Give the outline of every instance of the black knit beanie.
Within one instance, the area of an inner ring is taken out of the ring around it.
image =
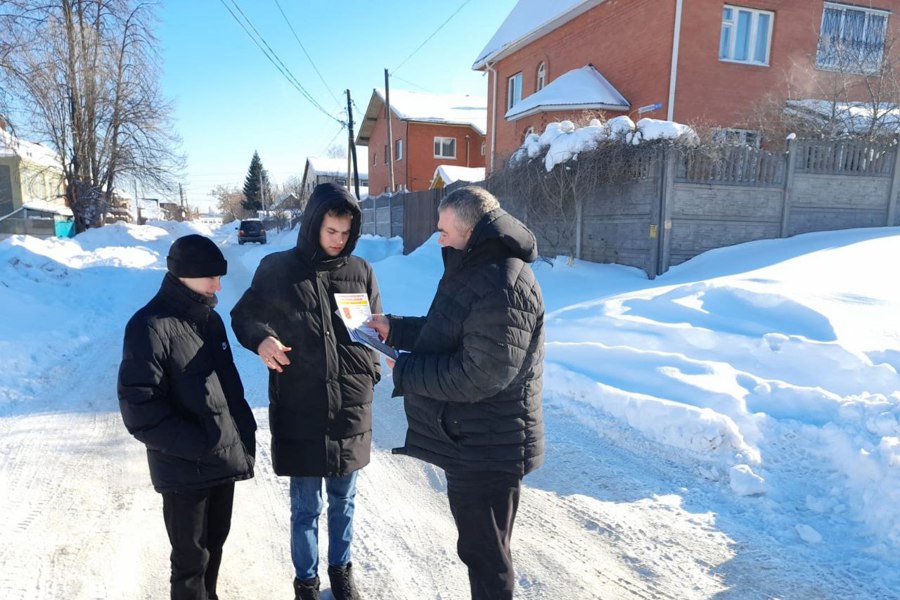
[[[227,263],[222,253],[213,241],[197,233],[177,238],[170,248],[167,260],[168,271],[176,277],[193,278],[213,277],[225,275],[227,271]]]

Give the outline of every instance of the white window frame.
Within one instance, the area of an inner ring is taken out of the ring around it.
[[[769,66],[770,62],[772,34],[773,33],[775,13],[770,11],[747,8],[735,5],[725,4],[722,10],[722,21],[719,48],[719,60],[725,62],[731,62],[761,66]],[[750,25],[747,40],[746,57],[738,57],[739,47],[737,48],[739,19],[740,14],[749,15]],[[764,44],[764,57],[759,57],[757,53],[761,40],[759,31],[761,17],[768,17],[768,24]]]
[[[516,104],[522,100],[522,73],[518,72],[508,78],[507,93],[507,111],[511,109]]]
[[[486,152],[486,142],[482,142],[481,145],[481,156],[485,156]]]
[[[546,63],[542,61],[538,66],[536,74],[535,92],[542,90],[546,84]]]
[[[845,71],[860,73],[869,73],[876,72],[880,69],[884,55],[890,11],[881,10],[862,6],[842,4],[833,2],[825,2],[823,10],[816,55],[816,67],[822,70]],[[864,13],[862,37],[867,38],[874,36],[874,41],[880,44],[880,48],[868,60],[865,56],[853,57],[849,55],[847,60],[841,61],[841,50],[836,50],[833,38],[823,35],[830,18],[835,17],[835,12],[839,12],[838,33],[839,42],[844,43],[849,13]],[[880,29],[874,21],[881,20]]]
[[[394,160],[399,161],[403,159],[403,140],[398,138],[395,142],[395,156]]]
[[[456,159],[456,138],[450,137],[442,137],[436,136],[434,139],[434,158],[443,158]],[[453,155],[444,153],[446,145],[449,145]]]

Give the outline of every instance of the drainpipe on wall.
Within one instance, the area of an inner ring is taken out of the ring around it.
[[[674,121],[674,107],[678,65],[678,61],[680,41],[680,33],[682,17],[682,4],[683,0],[676,0],[675,19],[671,63],[669,87],[669,92],[667,104],[667,120]]]
[[[494,169],[494,160],[497,122],[496,118],[497,110],[497,72],[490,63],[486,63],[486,68],[492,75],[492,89],[491,93],[492,97],[492,119],[490,151],[490,172],[493,173]]]

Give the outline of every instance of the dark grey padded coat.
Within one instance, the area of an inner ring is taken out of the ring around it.
[[[336,310],[334,293],[367,293],[373,312],[381,312],[380,294],[370,263],[351,254],[360,234],[361,214],[355,201],[345,190],[332,184],[323,184],[316,187],[306,206],[296,248],[267,255],[260,263],[249,288],[232,310],[232,327],[240,343],[254,353],[265,337],[272,336],[293,350],[287,353],[292,364],[283,367],[283,372],[269,371],[269,408],[273,464],[276,474],[287,476],[343,476],[365,466],[370,459],[373,387],[380,377],[380,361],[374,350],[352,342]],[[350,208],[353,218],[348,242],[338,257],[330,258],[320,247],[318,234],[326,211],[339,204]]]
[[[390,316],[389,344],[411,353],[401,355],[393,368],[394,395],[404,395],[408,424],[405,446],[394,452],[409,454],[450,471],[502,471],[523,475],[539,467],[544,461],[544,432],[541,406],[544,347],[544,308],[541,290],[528,263],[538,258],[535,237],[523,224],[500,208],[486,215],[477,224],[464,251],[443,248],[445,271],[426,317],[413,318]]]
[[[151,481],[158,492],[181,492],[207,488],[253,476],[256,422],[244,395],[243,386],[233,360],[224,325],[208,299],[192,291],[170,274],[166,274],[158,294],[131,318],[125,329],[123,356],[118,375],[118,397],[123,421],[129,432],[146,445]]]

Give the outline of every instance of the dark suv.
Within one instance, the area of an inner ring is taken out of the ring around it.
[[[261,244],[265,244],[267,240],[266,235],[266,231],[262,223],[259,219],[246,219],[241,221],[238,231],[238,241],[240,246],[247,242],[256,242]]]

